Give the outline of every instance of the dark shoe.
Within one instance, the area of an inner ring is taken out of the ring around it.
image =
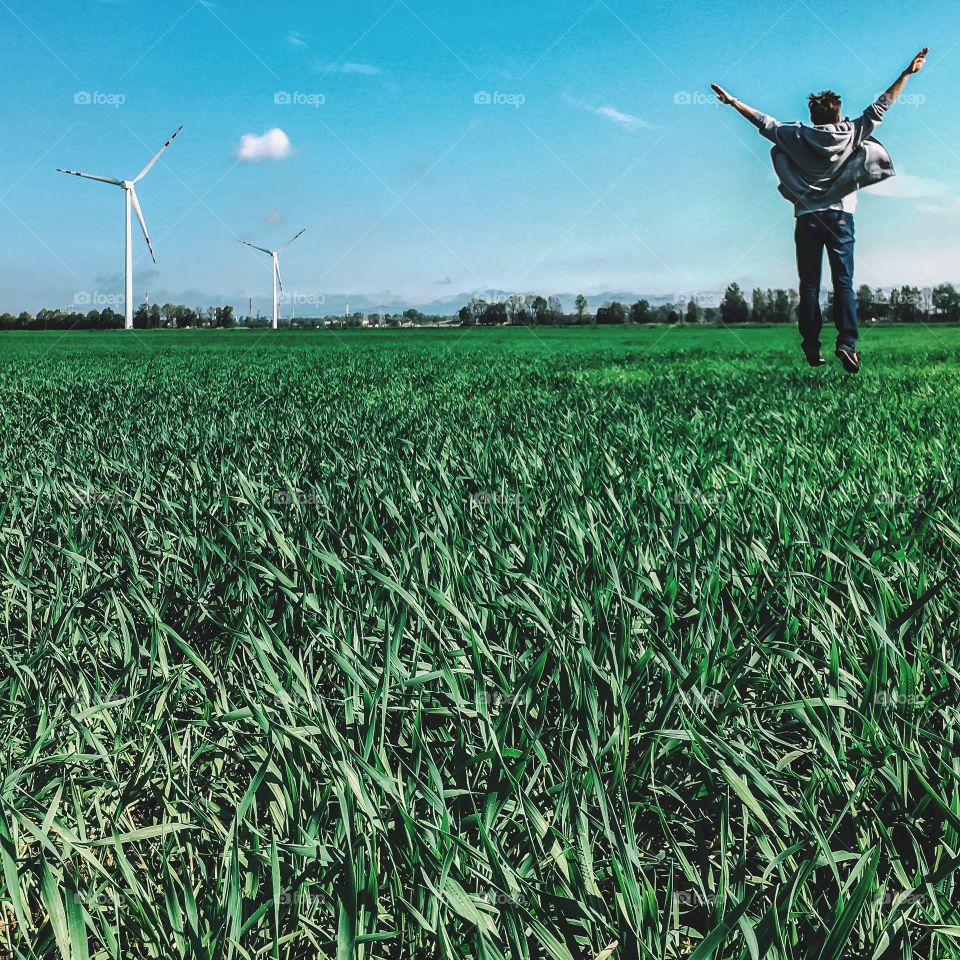
[[[820,367],[826,364],[826,360],[818,354],[819,355],[806,355],[806,361],[809,366],[814,367]]]
[[[848,374],[858,374],[860,371],[860,364],[857,352],[847,347],[838,346],[835,354]]]

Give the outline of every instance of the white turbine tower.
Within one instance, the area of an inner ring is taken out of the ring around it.
[[[278,289],[282,294],[282,282],[279,265],[279,254],[287,249],[307,231],[305,227],[290,241],[278,250],[274,251],[256,246],[246,241],[240,242],[271,257],[273,266],[273,312],[272,329],[278,329],[280,316]]]
[[[131,210],[135,211],[143,232],[149,251],[155,264],[156,260],[136,191],[136,184],[142,181],[181,131],[181,125],[151,160],[133,180],[121,180],[82,173],[58,168],[57,172],[88,179],[120,187],[124,190],[125,217],[125,329],[133,329],[133,252]]]

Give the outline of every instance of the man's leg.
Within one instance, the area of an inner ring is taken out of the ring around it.
[[[855,235],[853,218],[851,214],[836,212],[825,223],[827,227],[825,241],[833,279],[834,299],[834,321],[838,331],[837,347],[855,354],[859,333],[856,293],[854,287],[854,261]]]
[[[802,338],[802,348],[809,361],[820,357],[820,337],[823,322],[820,304],[820,295],[824,242],[817,214],[807,214],[796,219],[795,235],[799,281],[799,300],[798,311],[799,331]]]

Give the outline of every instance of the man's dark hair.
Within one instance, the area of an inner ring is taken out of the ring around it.
[[[826,90],[819,93],[811,93],[808,100],[812,124],[817,125],[833,124],[840,121],[841,99],[840,95],[831,90]]]

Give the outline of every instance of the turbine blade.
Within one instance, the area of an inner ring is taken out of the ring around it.
[[[166,151],[176,138],[179,133],[183,128],[182,124],[165,143],[151,160],[134,180],[134,184],[140,182],[154,166],[162,154]]]
[[[92,175],[85,173],[65,169],[57,168],[57,171],[64,174],[92,180],[118,186],[122,186],[122,181],[116,179]]]
[[[289,243],[282,247],[276,252],[283,252],[288,248],[301,236],[306,232],[306,228],[302,229]]]
[[[132,204],[142,229],[152,260],[156,265],[156,259],[143,214],[135,189],[131,188],[131,196]]]
[[[283,293],[283,287],[282,278],[280,270],[279,260],[277,259],[275,262],[275,266],[280,292]]]
[[[239,241],[243,244],[247,246],[271,256],[273,255],[273,251],[260,247],[254,245],[246,241]]]

